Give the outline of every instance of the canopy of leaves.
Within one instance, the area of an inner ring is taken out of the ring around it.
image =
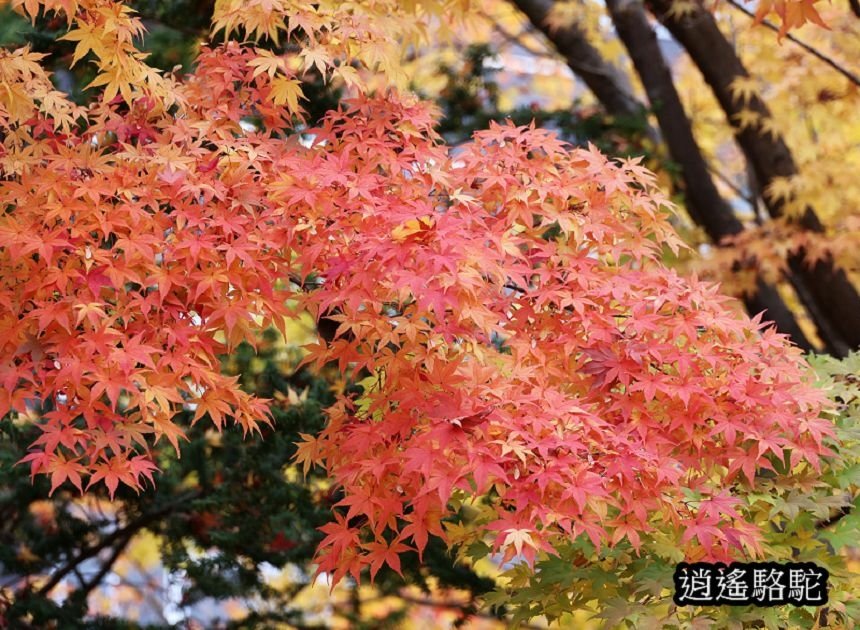
[[[286,334],[285,319],[305,311],[338,323],[333,340],[308,345],[308,362],[360,378],[360,390],[340,393],[320,435],[303,434],[296,457],[307,473],[320,463],[343,494],[318,550],[318,570],[339,579],[387,568],[399,573],[405,553],[423,555],[432,537],[463,545],[483,542],[504,561],[534,563],[564,553],[572,541],[597,553],[629,545],[637,554],[657,521],[689,559],[720,559],[764,553],[762,530],[732,488],[764,469],[778,474],[801,467],[820,472],[835,428],[820,416],[829,405],[799,352],[771,329],[744,316],[714,285],[680,277],[662,264],[662,252],[682,246],[667,218],[668,203],[638,160],[610,161],[594,148],[573,149],[545,130],[494,124],[452,153],[437,134],[431,108],[406,94],[360,94],[313,127],[303,124],[301,75],[311,68],[358,90],[364,83],[354,65],[381,71],[398,83],[397,45],[420,32],[421,18],[442,14],[449,4],[216,2],[212,27],[228,41],[203,48],[194,70],[181,80],[150,67],[135,45],[143,26],[127,6],[112,1],[14,1],[32,18],[41,11],[64,11],[76,61],[89,57],[96,68],[94,100],[79,106],[55,89],[34,51],[0,52],[0,300],[10,308],[0,313],[0,416],[10,411],[41,429],[24,461],[33,475],[48,474],[52,491],[68,483],[81,490],[103,485],[110,495],[142,487],[159,466],[152,447],[167,442],[175,449],[204,416],[219,429],[230,419],[248,433],[268,431],[272,420],[266,404],[219,370],[219,358],[271,325]],[[481,502],[480,514],[466,533],[442,524],[466,502]],[[235,37],[249,39],[303,37],[301,50],[281,55]]]

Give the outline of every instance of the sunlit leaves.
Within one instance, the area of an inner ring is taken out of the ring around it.
[[[493,496],[486,518],[475,523],[507,558],[531,562],[571,536],[586,535],[596,546],[629,543],[638,548],[657,517],[672,525],[681,548],[700,557],[725,558],[757,548],[757,535],[731,507],[737,502],[724,489],[731,481],[751,483],[774,449],[793,448],[814,462],[829,425],[816,418],[824,399],[812,388],[799,355],[778,335],[736,315],[713,286],[680,279],[659,264],[659,244],[677,245],[660,209],[666,203],[651,186],[651,176],[634,162],[613,165],[594,151],[570,151],[546,132],[499,125],[480,133],[453,158],[440,154],[436,145],[399,131],[400,115],[415,121],[415,107],[377,100],[361,102],[314,133],[321,154],[313,179],[338,182],[346,154],[357,174],[385,168],[385,189],[397,192],[357,211],[346,186],[317,193],[302,214],[315,217],[314,228],[300,232],[302,243],[319,234],[317,245],[297,247],[298,261],[327,279],[304,298],[312,312],[337,306],[338,335],[329,347],[314,345],[310,358],[380,375],[362,380],[362,396],[333,407],[327,431],[300,446],[300,460],[307,466],[317,456],[346,492],[340,534],[381,543],[394,538],[421,545],[413,513],[419,506],[445,516],[454,492]],[[323,544],[321,571],[340,571],[341,552]],[[701,501],[690,503],[678,484],[696,489]],[[371,563],[367,553],[349,551],[349,562]],[[564,226],[556,236],[545,238],[550,225]],[[491,341],[494,334],[504,338],[505,353]]]
[[[823,21],[815,6],[818,0],[758,0],[755,15],[757,22],[766,19],[772,13],[779,17],[780,21],[779,35],[782,36],[790,30],[801,27],[808,21],[826,29],[828,25]]]
[[[220,372],[219,358],[265,326],[285,327],[285,317],[301,310],[338,323],[334,338],[307,345],[307,363],[336,366],[356,387],[342,390],[321,435],[304,437],[296,458],[305,470],[320,464],[342,492],[319,553],[319,569],[338,579],[387,566],[399,573],[401,553],[424,550],[431,535],[484,545],[515,565],[534,565],[575,540],[598,549],[642,551],[656,525],[690,557],[719,559],[761,551],[759,523],[738,510],[737,490],[786,456],[789,468],[819,469],[833,428],[819,416],[825,404],[796,348],[758,321],[742,317],[715,286],[671,272],[661,262],[664,249],[677,252],[682,245],[667,219],[668,202],[638,160],[610,162],[593,147],[572,150],[549,131],[495,124],[452,153],[435,133],[431,108],[396,91],[358,96],[311,129],[302,120],[299,70],[315,69],[360,88],[362,68],[399,76],[396,35],[415,34],[414,19],[432,12],[424,3],[217,2],[216,4],[213,30],[229,40],[202,48],[195,71],[170,88],[132,46],[141,24],[119,3],[81,2],[69,33],[79,59],[93,57],[99,72],[91,87],[99,96],[85,109],[73,109],[55,94],[31,52],[4,53],[0,172],[0,301],[10,306],[0,338],[1,411],[34,418],[45,431],[22,461],[58,485],[141,488],[155,477],[149,445],[163,438],[178,450],[185,431],[175,421],[185,409],[221,428],[232,420],[247,434],[267,420],[267,406]],[[311,45],[302,54],[279,56],[233,37],[279,41],[300,29]],[[465,500],[482,504],[468,534],[451,522]],[[739,85],[737,98],[751,99],[749,86]]]
[[[45,14],[52,12],[65,14],[69,27],[69,32],[60,38],[76,42],[71,65],[85,59],[91,52],[99,72],[88,88],[103,87],[100,96],[110,102],[119,94],[128,105],[137,97],[145,95],[154,98],[168,106],[175,102],[172,83],[144,63],[146,55],[137,50],[134,40],[140,38],[144,31],[143,23],[135,16],[131,7],[122,2],[97,2],[93,1],[79,2],[67,0],[37,2],[14,0],[11,6],[25,12],[34,22],[41,6]]]

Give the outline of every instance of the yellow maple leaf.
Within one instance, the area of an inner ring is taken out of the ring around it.
[[[698,6],[696,3],[689,0],[678,0],[673,2],[671,7],[667,12],[667,16],[675,20],[679,20],[687,16],[692,14],[697,10]]]
[[[258,50],[257,57],[249,61],[247,64],[255,69],[252,75],[255,78],[261,74],[267,73],[270,78],[274,78],[277,71],[285,69],[285,63],[283,58],[276,56],[269,51],[263,50]]]
[[[796,187],[793,178],[785,177],[777,177],[772,179],[771,183],[767,187],[764,192],[768,199],[774,201],[787,200],[794,196]]]
[[[759,120],[759,127],[762,134],[768,134],[774,141],[782,136],[777,126],[776,122],[773,118],[767,117]]]
[[[104,45],[98,37],[92,26],[85,23],[80,22],[77,28],[58,38],[60,40],[72,41],[77,43],[70,66],[73,66],[92,50],[99,56],[104,56],[99,52],[104,50]]]
[[[343,64],[338,67],[333,69],[333,75],[341,79],[347,87],[351,88],[355,87],[358,88],[362,86],[362,81],[356,69],[349,65]]]
[[[753,128],[759,125],[761,117],[760,114],[752,110],[747,109],[743,109],[732,116],[732,120],[736,123],[739,129],[743,130],[747,128]]]
[[[425,215],[420,217],[408,220],[392,229],[391,234],[392,238],[398,242],[405,240],[409,237],[431,229],[435,226],[435,219],[430,215]]]
[[[278,76],[272,80],[271,89],[271,95],[274,103],[279,106],[286,105],[289,110],[294,113],[299,113],[303,111],[298,102],[300,98],[305,98],[302,92],[299,80]]]
[[[743,104],[747,104],[753,97],[758,95],[758,88],[754,78],[747,76],[741,76],[736,78],[730,83],[729,88],[735,100],[740,100]]]
[[[303,60],[303,69],[306,71],[315,66],[322,76],[326,77],[326,68],[332,65],[332,57],[326,48],[322,46],[313,46],[305,48],[299,53],[299,57]]]
[[[552,31],[561,30],[573,26],[580,20],[582,11],[580,6],[577,3],[566,0],[565,1],[552,3],[551,7],[547,15],[546,22]]]

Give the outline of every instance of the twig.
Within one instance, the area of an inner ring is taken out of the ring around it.
[[[104,538],[97,544],[83,550],[63,567],[56,571],[44,585],[36,592],[37,596],[43,597],[48,595],[62,580],[65,576],[74,571],[79,564],[85,560],[95,556],[103,550],[113,545],[128,535],[132,535],[150,523],[173,511],[177,507],[186,503],[198,493],[193,493],[180,496],[174,501],[157,510],[143,514],[124,527],[118,528]]]
[[[81,588],[74,595],[85,599],[93,589],[98,586],[112,568],[121,554],[127,547],[134,536],[134,532],[129,532],[112,551],[108,558],[93,577],[85,583],[82,583]]]
[[[527,28],[519,34],[515,34],[508,31],[498,23],[498,21],[482,10],[477,13],[492,24],[493,30],[505,40],[510,43],[520,47],[533,56],[550,59],[556,59],[556,56],[547,50],[538,50],[531,47],[522,40],[523,35],[528,34],[534,30]]]
[[[790,34],[783,35],[790,41],[814,56],[847,78],[856,85],[860,86],[860,78],[855,74],[841,65],[836,61],[810,45]],[[739,11],[751,18],[755,20],[755,14],[750,11],[738,3],[737,0],[727,0],[729,4]],[[780,29],[772,23],[763,19],[760,23],[764,26],[775,32],[779,33]]]
[[[727,176],[712,165],[708,163],[707,167],[709,171],[741,198],[754,209],[756,205],[754,201],[754,197],[749,196],[741,189]]]

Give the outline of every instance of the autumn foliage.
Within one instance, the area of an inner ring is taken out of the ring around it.
[[[354,209],[349,185],[325,192],[306,208],[330,208],[306,234],[331,229],[318,251],[306,244],[297,249],[311,253],[306,262],[326,278],[323,286],[308,295],[309,307],[339,308],[342,337],[313,351],[319,361],[334,360],[370,371],[362,398],[336,404],[324,434],[303,444],[299,459],[323,462],[346,491],[346,513],[327,529],[322,566],[338,575],[370,563],[372,571],[410,545],[422,549],[428,533],[439,534],[452,492],[492,496],[498,518],[486,526],[507,558],[552,550],[554,541],[585,534],[597,545],[628,539],[636,547],[655,514],[672,523],[709,556],[724,557],[734,549],[756,549],[756,532],[739,519],[725,485],[740,473],[751,481],[758,467],[773,468],[771,457],[789,452],[792,466],[805,459],[816,467],[828,424],[819,418],[822,396],[806,383],[799,353],[772,331],[738,315],[714,287],[678,277],[658,263],[660,247],[677,245],[648,174],[633,163],[613,165],[594,151],[570,151],[546,132],[501,126],[476,134],[472,143],[452,159],[432,143],[429,128],[415,134],[416,111],[381,124],[392,105],[378,101],[365,104],[318,132],[328,154],[312,172],[322,182],[342,175],[341,163],[354,164],[358,173],[384,168],[372,206]],[[685,502],[682,486],[709,497],[694,509]],[[421,155],[442,167],[412,168]]]
[[[661,252],[682,246],[667,219],[669,204],[637,161],[613,163],[595,150],[570,149],[545,130],[496,124],[454,153],[433,133],[433,111],[407,94],[364,95],[354,64],[392,72],[387,26],[405,29],[411,15],[428,11],[425,5],[217,1],[213,23],[218,32],[276,39],[301,33],[308,47],[290,57],[231,39],[202,50],[195,72],[181,79],[155,72],[132,45],[140,24],[124,4],[105,1],[14,2],[32,17],[40,10],[64,10],[79,59],[89,54],[98,68],[98,98],[81,108],[53,88],[36,55],[26,50],[0,53],[0,381],[0,416],[12,411],[39,424],[43,432],[23,461],[58,485],[140,488],[156,469],[147,448],[162,438],[178,448],[184,432],[174,419],[188,405],[220,428],[228,419],[250,432],[266,421],[266,406],[219,372],[218,356],[302,310],[339,322],[335,339],[307,347],[311,364],[334,362],[363,386],[360,397],[340,396],[321,435],[305,437],[297,456],[306,468],[320,463],[345,493],[319,552],[319,569],[341,577],[400,565],[400,555],[443,535],[452,499],[482,498],[494,515],[480,526],[506,559],[549,553],[562,541],[584,534],[598,547],[628,541],[635,549],[657,519],[677,531],[690,558],[722,558],[758,552],[759,531],[737,512],[731,484],[752,481],[757,470],[819,465],[831,424],[819,418],[825,402],[800,354],[785,338],[745,316],[713,285],[676,275],[661,263]],[[311,130],[302,124],[300,73],[312,67],[356,88],[356,97]],[[368,32],[369,47],[352,45]],[[376,22],[387,13],[399,22]]]

